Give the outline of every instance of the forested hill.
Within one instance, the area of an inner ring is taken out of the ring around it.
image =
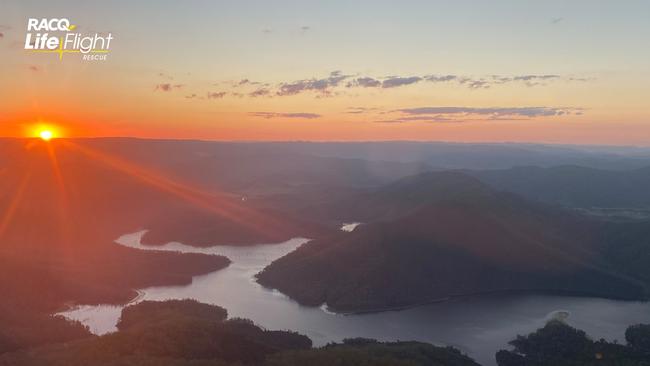
[[[367,310],[407,306],[461,295],[505,291],[545,291],[630,299],[646,298],[644,285],[622,274],[604,259],[601,239],[595,230],[603,225],[574,214],[528,201],[508,193],[500,193],[475,179],[459,173],[428,173],[406,178],[362,196],[359,200],[340,203],[352,215],[374,220],[360,226],[351,233],[343,233],[313,241],[273,263],[259,275],[259,282],[266,286],[276,288],[304,304],[315,305],[326,303],[333,309],[343,311]]]

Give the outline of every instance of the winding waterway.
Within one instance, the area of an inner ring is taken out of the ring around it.
[[[584,330],[594,338],[624,341],[624,331],[629,324],[650,323],[650,303],[620,301],[592,298],[540,295],[482,296],[456,299],[402,310],[377,313],[346,315],[330,313],[325,307],[303,307],[277,291],[264,288],[255,282],[254,275],[274,260],[284,256],[309,240],[298,237],[282,243],[250,246],[220,246],[198,248],[176,243],[170,243],[160,247],[143,246],[140,241],[145,231],[123,235],[115,241],[119,244],[144,250],[163,250],[223,255],[231,259],[231,265],[224,269],[194,278],[191,284],[184,286],[162,286],[141,289],[135,302],[146,300],[191,299],[224,307],[228,310],[229,316],[249,318],[259,325],[268,329],[293,330],[309,336],[317,346],[351,337],[365,337],[383,340],[416,340],[457,347],[484,365],[494,365],[494,354],[518,334],[526,334],[542,326],[550,317],[564,317],[569,324]],[[95,306],[83,305],[59,314],[80,321],[98,335],[114,331],[122,307],[103,305]]]

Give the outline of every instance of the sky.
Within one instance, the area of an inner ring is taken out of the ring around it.
[[[129,136],[153,138],[187,138],[221,140],[419,140],[473,142],[525,142],[630,145],[650,145],[650,20],[650,1],[582,1],[461,0],[451,1],[267,1],[56,1],[2,0],[0,23],[0,136],[34,135],[35,126],[52,126],[60,136]],[[111,34],[114,38],[104,61],[83,61],[80,54],[35,53],[24,49],[28,18],[68,18],[82,34]]]

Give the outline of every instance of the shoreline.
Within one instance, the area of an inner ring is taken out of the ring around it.
[[[499,295],[541,295],[563,297],[590,298],[617,301],[648,303],[650,299],[633,299],[618,297],[605,297],[591,293],[576,291],[546,290],[516,290],[500,290],[479,292],[456,295],[421,301],[416,303],[404,305],[379,307],[361,310],[339,310],[331,307],[325,302],[320,305],[309,305],[301,303],[294,298],[284,293],[283,294],[299,304],[303,306],[325,308],[323,311],[338,315],[349,316],[408,310],[419,307],[463,299],[483,297]]]
[[[234,247],[238,248],[267,246],[282,244],[294,239],[303,240],[307,242],[313,239],[302,237],[295,237],[279,243],[261,243],[250,245],[214,245],[207,247],[198,247],[181,243],[171,242],[158,246],[150,246],[142,243],[142,239],[149,230],[140,228],[139,230],[128,234],[124,234],[115,239],[113,244],[145,252],[170,252],[182,254],[195,254],[211,256],[219,256],[227,259],[228,263],[225,267],[217,269],[213,271],[193,275],[185,286],[190,286],[195,277],[207,275],[220,271],[232,265],[233,261],[223,254],[200,252],[204,250],[217,247]],[[135,294],[123,302],[86,303],[82,304],[69,301],[54,310],[49,314],[52,316],[64,316],[63,313],[74,311],[86,306],[111,306],[124,308],[137,303],[146,295],[145,291],[147,287],[136,289],[129,289]],[[165,248],[169,244],[178,244],[186,247],[195,249],[197,251],[182,251],[177,248],[173,249]],[[125,241],[124,239],[133,236],[136,238],[135,242]],[[152,287],[167,286],[173,286],[171,285],[155,285]],[[251,278],[256,281],[256,274]],[[305,245],[302,242],[298,247]]]
[[[74,311],[79,309],[85,306],[111,306],[124,308],[128,306],[133,305],[141,301],[142,298],[146,295],[143,289],[134,289],[135,295],[130,299],[126,302],[122,303],[109,303],[87,304],[71,304],[69,303],[65,304],[58,309],[54,311],[49,315],[53,316],[65,316],[61,314],[64,313]]]

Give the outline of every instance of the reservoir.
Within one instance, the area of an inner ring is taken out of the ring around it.
[[[224,255],[232,261],[229,267],[205,275],[194,277],[191,284],[184,286],[165,286],[140,289],[140,295],[134,302],[145,300],[190,299],[225,307],[230,317],[248,318],[264,328],[276,330],[292,330],[309,336],[316,346],[352,337],[364,337],[382,340],[415,340],[456,347],[483,365],[495,365],[494,355],[499,349],[508,348],[507,343],[519,334],[527,334],[543,326],[550,318],[561,318],[571,325],[587,332],[592,338],[624,341],[624,331],[630,324],[650,323],[650,303],[619,301],[595,298],[541,295],[496,295],[461,298],[397,311],[349,315],[335,314],[322,307],[304,307],[277,291],[264,288],[255,282],[254,276],[270,263],[306,243],[309,239],[297,238],[281,243],[246,246],[220,246],[198,248],[176,243],[153,247],[141,245],[140,241],[146,230],[122,236],[116,240],[117,244],[144,250],[165,250]],[[96,306],[83,305],[59,314],[82,322],[98,335],[114,331],[122,307],[102,305]]]

